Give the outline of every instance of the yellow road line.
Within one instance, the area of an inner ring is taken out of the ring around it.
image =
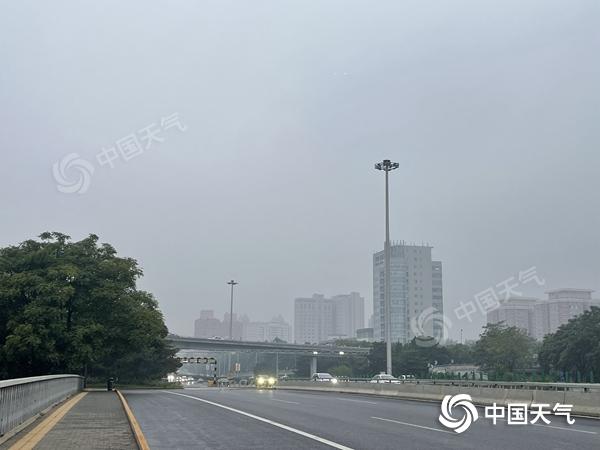
[[[126,414],[136,442],[140,450],[151,450],[140,427],[123,394],[117,389],[117,393],[121,401]]]
[[[56,424],[88,393],[86,392],[81,392],[58,408],[31,431],[12,446],[11,446],[9,450],[32,450]]]

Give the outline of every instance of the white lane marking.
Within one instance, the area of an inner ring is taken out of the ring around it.
[[[571,428],[554,426],[548,425],[536,424],[532,424],[530,425],[536,426],[550,428],[575,432],[591,434],[597,434],[597,432],[588,431],[575,429]]]
[[[283,403],[294,404],[299,404],[299,402],[296,402],[283,400],[272,398],[271,399],[272,401],[283,402]]]
[[[248,413],[228,406],[189,395],[166,391],[160,391],[164,393],[185,397],[208,404],[260,421],[291,432],[308,438],[340,450],[353,450],[352,448],[320,437],[294,428],[253,414]]]
[[[375,402],[362,400],[352,399],[342,398],[336,397],[337,400],[349,401],[353,402],[357,402],[370,404],[377,405],[377,403]]]
[[[390,422],[403,425],[408,426],[424,429],[440,432],[449,434],[456,435],[456,433],[431,427],[408,423],[395,420],[382,418],[378,417],[370,417],[373,419],[389,422]]]
[[[582,430],[572,428],[555,426],[543,424],[532,424],[530,423],[529,425],[548,428],[563,430],[582,433],[590,434],[594,434],[594,435],[598,434],[597,432]],[[499,418],[497,419],[506,422],[508,422],[508,420]]]

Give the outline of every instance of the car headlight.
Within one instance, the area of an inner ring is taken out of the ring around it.
[[[271,376],[268,380],[268,384],[270,385],[274,385],[276,381],[276,379],[272,377]]]
[[[332,377],[331,382],[334,384],[338,383],[338,379],[337,378],[333,378]]]
[[[264,384],[266,380],[262,377],[259,377],[257,380],[257,385],[262,385]]]

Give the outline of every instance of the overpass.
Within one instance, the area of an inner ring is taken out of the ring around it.
[[[356,347],[329,345],[319,345],[297,344],[270,342],[259,342],[215,339],[185,337],[169,334],[165,340],[179,350],[231,351],[260,351],[268,353],[287,353],[299,355],[318,355],[334,357],[334,356],[355,355],[368,355],[370,348],[366,347]]]
[[[230,351],[242,352],[247,351],[281,354],[290,354],[307,356],[311,356],[311,373],[317,372],[317,360],[318,356],[334,357],[355,356],[365,356],[370,352],[370,347],[353,347],[347,346],[325,345],[291,344],[287,343],[267,342],[259,342],[213,339],[185,337],[169,334],[165,340],[178,350]]]

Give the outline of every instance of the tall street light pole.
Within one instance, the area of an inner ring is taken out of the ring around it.
[[[232,280],[226,283],[231,286],[230,309],[230,318],[229,335],[229,339],[233,341],[233,294],[234,286],[238,284],[240,284]]]
[[[390,275],[390,256],[391,251],[390,246],[389,219],[389,182],[388,180],[390,171],[398,168],[400,164],[385,159],[383,162],[375,164],[375,169],[385,171],[385,222],[386,234],[384,248],[384,265],[385,275],[384,300],[385,322],[384,328],[385,332],[386,348],[386,370],[387,374],[392,375],[392,352],[391,311],[391,298]]]

